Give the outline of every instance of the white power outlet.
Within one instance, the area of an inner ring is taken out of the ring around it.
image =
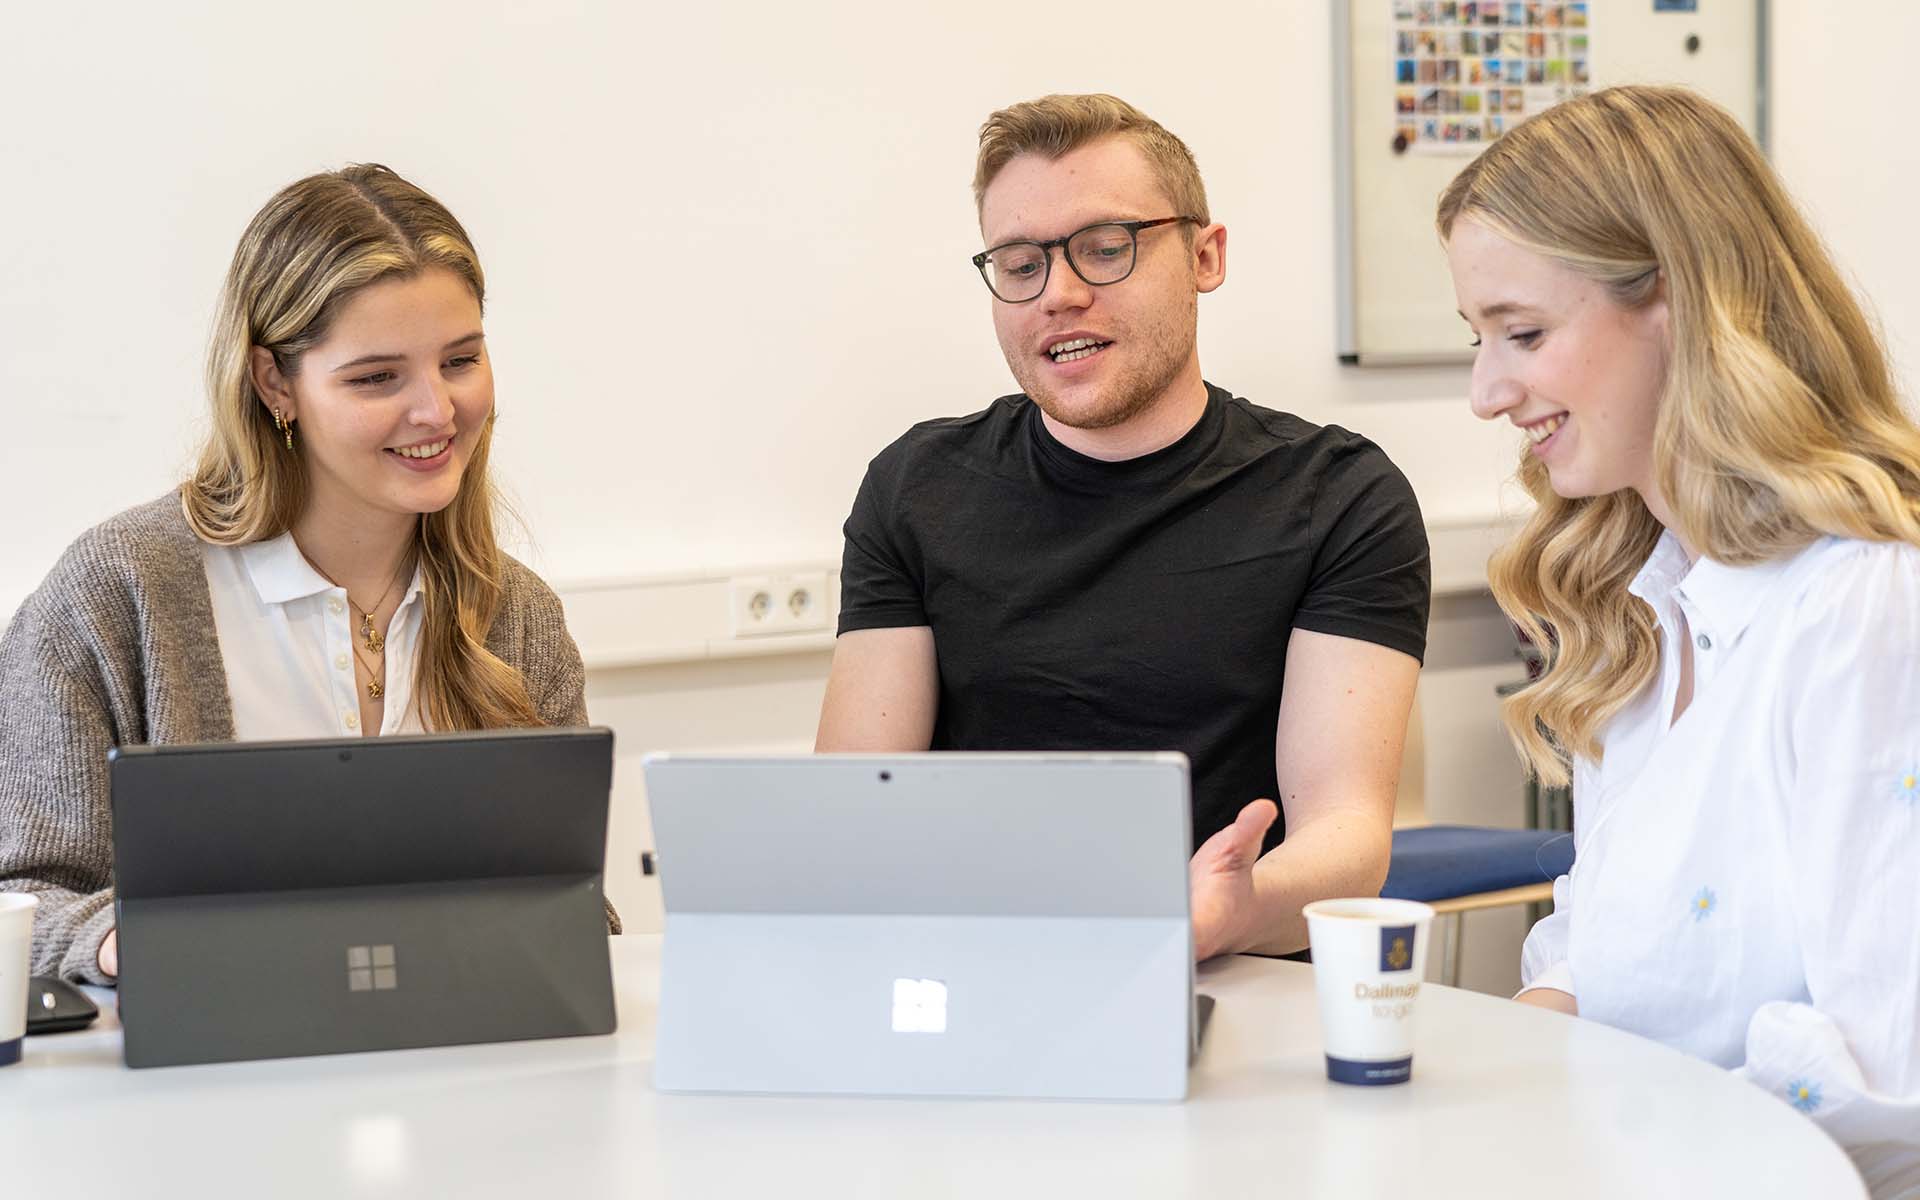
[[[823,571],[802,571],[785,574],[733,578],[730,587],[730,624],[733,637],[748,637],[816,632],[829,629],[833,614],[827,610],[827,573]]]

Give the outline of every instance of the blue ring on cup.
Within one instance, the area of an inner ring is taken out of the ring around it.
[[[0,1066],[12,1065],[21,1061],[24,1037],[0,1042]]]
[[[1410,1081],[1412,1069],[1412,1057],[1384,1061],[1346,1060],[1328,1055],[1326,1059],[1327,1076],[1331,1081],[1350,1085],[1377,1086],[1400,1084]]]

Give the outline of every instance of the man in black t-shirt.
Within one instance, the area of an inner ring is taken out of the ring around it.
[[[988,284],[998,342],[1022,391],[972,415],[920,423],[873,460],[847,522],[839,634],[817,742],[819,750],[1183,750],[1193,762],[1194,845],[1191,878],[1196,954],[1297,951],[1307,943],[1301,905],[1324,896],[1376,894],[1387,870],[1394,791],[1429,610],[1428,543],[1410,486],[1378,448],[1353,433],[1257,406],[1203,381],[1196,351],[1197,297],[1224,282],[1226,230],[1210,220],[1200,176],[1185,144],[1136,109],[1110,96],[1054,96],[996,112],[983,127],[974,188],[986,247],[974,262]]]

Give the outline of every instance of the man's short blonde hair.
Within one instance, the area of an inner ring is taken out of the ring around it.
[[[1193,218],[1202,224],[1211,222],[1204,187],[1195,159],[1186,144],[1133,105],[1109,94],[1054,94],[995,111],[981,127],[973,187],[977,211],[981,209],[988,186],[1007,163],[1021,154],[1039,154],[1052,161],[1101,138],[1113,135],[1126,135],[1142,151],[1175,210],[1169,214]]]

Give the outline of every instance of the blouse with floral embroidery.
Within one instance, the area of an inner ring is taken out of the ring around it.
[[[1693,694],[1678,721],[1672,719],[1680,678],[1678,655],[1663,652],[1656,679],[1602,732],[1603,759],[1575,761],[1576,865],[1555,884],[1555,911],[1529,935],[1522,960],[1527,987],[1555,987],[1574,995],[1581,1015],[1659,1040],[1742,1073],[1825,1127],[1872,1177],[1920,1181],[1920,547],[1825,538],[1786,558],[1744,568],[1688,558],[1668,532],[1629,589],[1658,616],[1663,647],[1692,642]]]

